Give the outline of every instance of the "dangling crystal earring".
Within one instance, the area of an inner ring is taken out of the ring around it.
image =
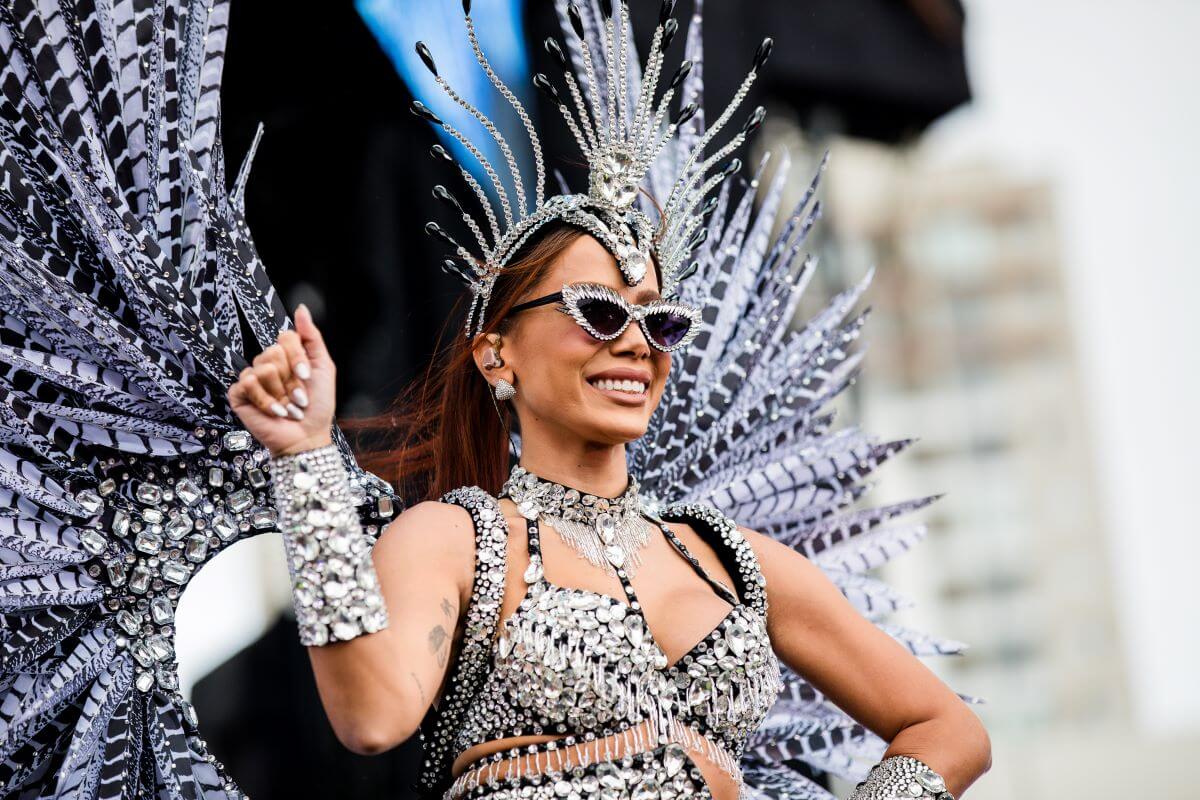
[[[516,394],[516,389],[511,383],[504,379],[499,379],[494,386],[494,395],[497,400],[502,402],[512,399]]]

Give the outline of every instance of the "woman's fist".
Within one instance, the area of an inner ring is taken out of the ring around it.
[[[263,350],[228,389],[227,396],[232,408],[248,431],[275,456],[302,451],[330,444],[335,404],[335,367],[308,309],[301,303],[295,311],[295,329],[281,332],[275,343]]]

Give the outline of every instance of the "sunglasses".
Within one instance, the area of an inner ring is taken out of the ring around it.
[[[510,310],[509,315],[522,311],[556,302],[563,304],[557,309],[570,316],[594,338],[604,341],[612,340],[620,336],[632,322],[636,321],[651,346],[663,352],[670,352],[688,345],[698,332],[701,313],[699,309],[674,302],[657,300],[644,304],[631,304],[613,289],[602,284],[576,283],[564,285],[562,291],[516,305]]]

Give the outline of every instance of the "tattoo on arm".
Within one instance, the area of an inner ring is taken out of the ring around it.
[[[431,653],[435,654],[439,667],[445,667],[449,657],[455,618],[455,608],[448,598],[443,598],[441,602],[441,609],[446,619],[446,623],[437,625],[430,631],[428,639]]]
[[[428,703],[428,700],[420,680],[416,673],[410,671],[410,674],[416,684],[419,691],[422,703],[424,704]]]

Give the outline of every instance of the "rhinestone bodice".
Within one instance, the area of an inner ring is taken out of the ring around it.
[[[526,593],[512,616],[498,623],[476,694],[462,706],[461,723],[447,743],[447,755],[460,753],[475,744],[523,735],[552,734],[602,737],[650,720],[664,732],[682,727],[712,743],[734,767],[748,737],[761,723],[781,689],[780,669],[767,634],[765,590],[754,554],[734,524],[710,508],[688,506],[672,514],[714,534],[737,567],[742,600],[710,577],[667,525],[660,525],[668,540],[731,607],[719,624],[673,664],[652,636],[631,583],[619,572],[628,602],[601,593],[553,584],[543,575],[539,525],[532,520],[527,528],[531,563],[525,573]],[[486,524],[496,524],[499,511],[488,508]],[[495,574],[494,554],[484,554]]]
[[[760,724],[776,695],[762,690],[779,671],[762,618],[739,603],[685,655],[672,665],[651,635],[643,616],[628,604],[602,594],[550,584],[543,579],[531,585],[520,607],[504,624],[495,649],[493,665],[474,704],[468,710],[457,744],[460,751],[478,742],[531,734],[564,733],[607,735],[637,724],[663,706],[703,735],[718,737],[729,751],[739,751],[747,735]]]

